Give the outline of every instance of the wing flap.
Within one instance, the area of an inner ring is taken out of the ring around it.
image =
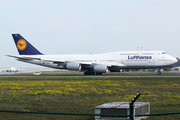
[[[118,64],[114,63],[113,64],[109,64],[106,66],[111,67],[126,67],[126,65],[117,63]]]
[[[63,60],[59,60],[49,59],[42,59],[40,60],[49,62],[58,63],[65,63],[67,61]]]
[[[127,66],[123,64],[113,64],[110,66],[121,66],[119,67],[123,66]]]
[[[94,63],[88,62],[80,62],[80,64],[85,65],[92,65]]]

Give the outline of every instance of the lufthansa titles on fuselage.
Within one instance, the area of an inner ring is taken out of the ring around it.
[[[128,56],[128,59],[152,59],[152,56]]]

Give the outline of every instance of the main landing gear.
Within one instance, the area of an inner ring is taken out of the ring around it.
[[[84,75],[102,75],[102,73],[97,73],[90,71],[86,71],[85,70]]]

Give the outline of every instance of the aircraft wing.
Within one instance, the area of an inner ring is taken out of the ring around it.
[[[12,57],[23,60],[40,60],[46,62],[50,62],[59,63],[63,63],[67,62],[64,60],[60,60],[46,59],[35,57],[33,57],[29,56],[31,57],[27,56],[29,57],[25,56],[18,56],[8,55],[6,56]]]
[[[30,60],[40,60],[40,58],[31,57],[21,56],[15,56],[11,55],[7,55],[5,56],[12,57],[19,59]]]
[[[24,56],[21,55],[17,56],[11,55],[7,55],[7,56],[15,58],[18,60],[26,62],[30,62],[33,61],[31,62],[38,60],[36,61],[41,61],[42,64],[46,65],[46,62],[48,65],[48,61],[49,62],[53,64],[57,64],[57,66],[63,66],[63,67],[67,65],[67,64],[71,62],[75,62],[75,64],[78,63],[82,65],[82,70],[92,69],[93,67],[97,65],[97,63],[89,62],[72,61],[64,60],[53,59],[45,58],[42,57],[42,58],[39,56],[26,56],[22,55]],[[114,63],[103,64],[103,63],[100,65],[104,65],[108,67],[108,68],[112,68],[113,70],[113,68],[122,67],[126,67],[126,65],[113,62]]]
[[[31,60],[29,61],[34,60],[40,60],[44,62],[52,62],[52,63],[60,65],[65,64],[68,62],[72,62],[70,61],[62,60],[48,59],[36,57],[28,56],[19,56],[7,55],[7,56],[16,58],[22,60],[27,60],[25,61]],[[90,66],[88,65],[92,65],[92,63],[88,62],[78,62],[81,64],[86,66],[86,65]]]

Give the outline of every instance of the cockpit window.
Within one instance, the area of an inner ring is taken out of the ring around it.
[[[162,54],[168,54],[166,52],[162,52]]]

